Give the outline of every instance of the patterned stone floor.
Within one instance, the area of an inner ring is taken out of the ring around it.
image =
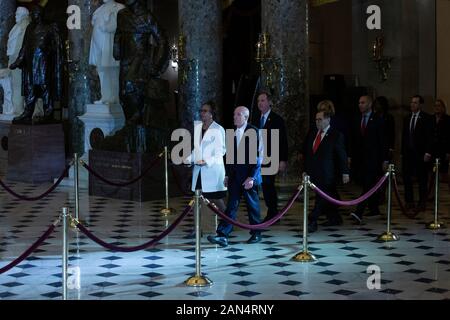
[[[386,218],[367,218],[363,226],[353,226],[348,215],[352,208],[343,208],[344,225],[330,228],[319,227],[319,231],[310,236],[310,250],[319,260],[314,264],[302,264],[289,260],[302,249],[302,203],[297,201],[281,222],[263,233],[263,241],[257,244],[245,244],[249,232],[239,229],[234,230],[228,248],[221,248],[207,243],[206,234],[213,233],[216,220],[210,212],[204,216],[202,247],[202,271],[215,283],[209,288],[189,288],[182,283],[195,272],[195,258],[194,241],[188,237],[194,220],[190,216],[172,233],[153,248],[133,253],[118,253],[105,250],[78,232],[70,231],[70,256],[69,299],[95,300],[100,299],[243,300],[357,299],[389,300],[394,299],[450,299],[450,236],[447,228],[433,232],[425,229],[424,224],[432,220],[432,207],[412,220],[402,215],[395,204],[393,214],[393,231],[401,237],[398,242],[384,243],[377,242],[375,237],[385,230]],[[164,205],[163,201],[139,203],[88,196],[87,190],[81,190],[81,217],[95,234],[106,241],[125,246],[136,245],[147,241],[165,229],[177,216],[188,203],[189,197],[171,198],[171,205],[177,212],[165,217],[158,212]],[[73,193],[70,187],[59,187],[53,194],[38,202],[24,202],[15,200],[1,189],[0,194],[0,267],[6,265],[30,246],[58,216],[63,206],[73,207]],[[58,226],[55,233],[24,262],[0,276],[0,299],[62,299],[61,273],[61,226]],[[440,201],[442,220],[450,224],[450,193],[447,185],[442,184]],[[377,265],[381,271],[381,289],[367,289],[368,266]],[[34,186],[20,183],[8,183],[14,190],[30,196],[43,192],[49,185]],[[358,196],[357,188],[350,186],[340,192],[343,199],[354,199]],[[280,196],[285,200],[291,195],[295,186],[284,185]],[[243,205],[239,214],[240,222],[248,221]]]

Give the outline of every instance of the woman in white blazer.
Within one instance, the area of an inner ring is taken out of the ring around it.
[[[191,154],[186,160],[193,165],[192,184],[192,190],[194,193],[196,189],[201,189],[203,195],[217,206],[220,210],[225,211],[226,207],[224,201],[227,189],[224,185],[225,170],[223,158],[226,152],[225,137],[225,132],[224,128],[214,121],[215,111],[215,105],[211,100],[202,105],[200,112],[201,122],[195,123],[194,128],[194,149]]]

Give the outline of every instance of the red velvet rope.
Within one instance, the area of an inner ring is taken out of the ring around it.
[[[93,170],[90,166],[83,162],[82,165],[86,170],[100,180],[107,184],[114,186],[120,187],[124,187],[135,183],[140,180],[157,164],[160,159],[160,157],[155,158],[149,167],[144,170],[139,176],[127,182],[121,183],[114,182],[102,176]]]
[[[45,192],[42,195],[34,197],[29,197],[18,194],[9,187],[0,179],[0,185],[9,193],[13,196],[21,200],[26,201],[36,201],[41,199],[45,197],[56,189],[57,187],[67,175],[68,169],[69,171],[70,166],[67,166],[56,182]]]
[[[109,250],[119,252],[133,252],[146,249],[150,247],[155,245],[162,239],[175,229],[187,215],[191,210],[193,205],[189,204],[174,222],[165,230],[159,235],[150,241],[140,245],[131,247],[120,247],[106,242],[102,240],[96,236],[84,226],[78,222],[76,225],[79,230],[89,238],[96,243],[101,246]]]
[[[23,261],[46,240],[53,232],[56,226],[59,222],[60,221],[57,221],[49,227],[45,233],[28,249],[17,258],[5,266],[1,268],[0,269],[0,274],[2,274],[8,271],[19,264]]]
[[[394,192],[397,202],[400,207],[400,208],[404,215],[411,219],[417,216],[418,212],[413,210],[408,211],[404,205],[401,199],[401,198],[398,187],[397,180],[395,175],[394,173],[393,178]]]
[[[369,198],[383,186],[388,177],[387,173],[378,181],[376,185],[365,194],[354,200],[348,201],[343,201],[332,198],[313,184],[311,184],[312,189],[321,197],[326,200],[333,204],[343,206],[351,206],[356,205],[362,202],[367,200]]]
[[[270,226],[286,214],[288,210],[292,207],[296,199],[300,194],[303,188],[302,185],[296,192],[288,201],[284,208],[275,216],[271,219],[265,222],[260,224],[252,225],[241,223],[232,219],[225,214],[227,213],[222,212],[220,209],[213,205],[210,201],[206,199],[208,207],[215,213],[230,224],[237,226],[244,229],[251,230],[257,230],[264,229]]]

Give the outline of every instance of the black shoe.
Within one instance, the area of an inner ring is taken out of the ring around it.
[[[308,225],[308,233],[312,233],[317,231],[318,227],[318,225],[316,221],[312,221],[314,222],[310,222]]]
[[[259,234],[252,234],[250,238],[247,241],[248,244],[252,244],[260,242],[262,240],[262,236]]]
[[[343,222],[341,221],[335,221],[329,220],[320,225],[326,227],[337,226],[342,225]]]
[[[356,213],[351,213],[350,215],[354,222],[354,224],[359,225],[363,224],[362,223],[362,216]]]
[[[225,237],[219,236],[215,236],[209,235],[207,238],[208,241],[213,244],[217,244],[222,247],[227,247],[228,245],[228,239]]]

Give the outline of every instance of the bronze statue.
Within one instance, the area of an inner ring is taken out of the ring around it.
[[[119,98],[125,115],[126,125],[112,136],[108,136],[103,139],[99,139],[93,147],[95,149],[122,152],[154,152],[161,149],[166,143],[168,132],[168,127],[166,123],[167,115],[163,104],[169,99],[169,85],[167,80],[163,80],[159,76],[167,69],[170,51],[167,39],[152,13],[147,8],[145,0],[125,0],[126,7],[117,13],[117,26],[114,38],[113,55],[116,60],[120,61],[119,84]]]
[[[14,118],[12,123],[19,124],[40,124],[53,122],[54,101],[58,101],[61,96],[62,83],[61,79],[62,67],[62,50],[61,41],[58,28],[55,24],[45,24],[42,19],[42,7],[34,5],[31,10],[31,22],[26,29],[22,46],[16,61],[9,66],[13,70],[17,68],[22,69],[22,88],[25,101],[25,108],[22,114]],[[44,115],[41,117],[33,119],[34,108],[38,98],[42,98]]]
[[[156,109],[151,100],[157,98],[166,86],[164,80],[159,79],[160,74],[167,68],[169,57],[169,49],[168,42],[152,13],[146,7],[146,0],[125,0],[126,7],[118,12],[117,21],[117,27],[114,39],[114,58],[120,61],[119,94],[127,125],[148,125],[144,118],[149,118],[144,114]]]

